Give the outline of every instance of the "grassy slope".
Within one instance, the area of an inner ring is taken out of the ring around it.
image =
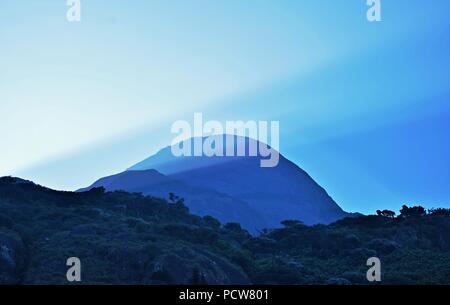
[[[263,232],[257,237],[252,237],[236,224],[221,225],[214,218],[191,215],[182,203],[170,204],[160,199],[122,192],[106,193],[99,189],[83,193],[59,192],[11,178],[0,178],[0,283],[50,284],[66,284],[66,259],[73,256],[80,257],[82,264],[82,279],[84,284],[114,283],[119,284],[182,284],[205,282],[210,284],[247,283],[305,284],[330,282],[330,278],[340,278],[355,284],[365,284],[366,261],[369,256],[379,256],[382,262],[383,284],[435,283],[450,283],[450,218],[430,216],[406,219],[391,219],[373,216],[348,219],[326,226],[321,225],[312,227],[294,224],[285,228]]]

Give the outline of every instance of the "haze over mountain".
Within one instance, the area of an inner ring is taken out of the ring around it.
[[[125,172],[100,179],[89,187],[80,191],[102,186],[108,191],[122,190],[166,198],[172,192],[185,199],[185,203],[194,214],[203,215],[210,215],[217,218],[222,222],[237,222],[251,232],[266,228],[272,228],[279,227],[281,221],[289,219],[299,220],[309,225],[321,223],[327,224],[350,215],[342,210],[319,184],[314,181],[308,174],[295,164],[286,159],[280,153],[278,166],[272,167],[260,167],[261,156],[246,156],[242,157],[232,156],[226,157],[188,156],[176,157],[172,154],[171,147],[166,147],[153,156],[133,166]],[[246,148],[253,140],[246,138]],[[192,144],[195,139],[190,139]]]

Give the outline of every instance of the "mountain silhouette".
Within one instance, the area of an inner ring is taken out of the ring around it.
[[[192,156],[175,157],[170,146],[163,149],[156,154],[133,166],[126,171],[122,173],[100,179],[89,187],[80,191],[102,186],[108,191],[122,190],[132,192],[138,192],[148,195],[167,198],[168,193],[172,192],[185,199],[185,203],[192,213],[200,215],[210,215],[218,219],[222,222],[237,222],[252,233],[265,228],[273,228],[280,227],[280,222],[288,219],[299,220],[308,225],[319,224],[327,224],[351,215],[342,210],[323,188],[319,185],[303,170],[280,154],[278,165],[274,167],[261,167],[261,156],[226,156],[222,157]],[[261,145],[258,141],[247,138],[241,138],[246,145],[246,150],[252,144]],[[196,140],[192,138],[184,142],[192,146]],[[224,136],[224,143],[229,144]],[[227,144],[223,149],[225,155]],[[240,138],[234,136],[234,141]]]

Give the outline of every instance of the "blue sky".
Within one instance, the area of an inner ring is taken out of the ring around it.
[[[118,172],[147,157],[171,141],[170,127],[173,121],[181,119],[192,120],[194,112],[202,112],[207,120],[279,120],[281,153],[309,172],[345,210],[370,213],[379,208],[398,209],[403,203],[450,207],[450,40],[450,2],[443,0],[428,1],[382,0],[382,23],[367,22],[365,0],[298,0],[294,1],[236,0],[123,1],[82,0],[82,22],[67,23],[65,0],[17,1],[0,0],[0,121],[2,156],[0,160],[0,175],[17,175],[53,188],[71,190],[88,185],[99,177]]]

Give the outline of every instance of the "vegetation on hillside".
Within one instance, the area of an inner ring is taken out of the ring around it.
[[[367,258],[377,256],[382,262],[382,284],[450,284],[450,211],[446,209],[435,209],[427,211],[421,207],[403,207],[397,217],[390,211],[377,211],[377,215],[346,218],[330,225],[306,226],[296,220],[285,220],[281,229],[265,230],[254,237],[235,223],[222,224],[210,216],[202,217],[190,214],[183,201],[174,194],[170,194],[170,202],[134,193],[118,192],[107,193],[101,187],[82,193],[58,192],[19,179],[7,177],[0,179],[0,284],[68,284],[66,260],[70,257],[81,258],[82,284],[337,284],[366,284]]]

